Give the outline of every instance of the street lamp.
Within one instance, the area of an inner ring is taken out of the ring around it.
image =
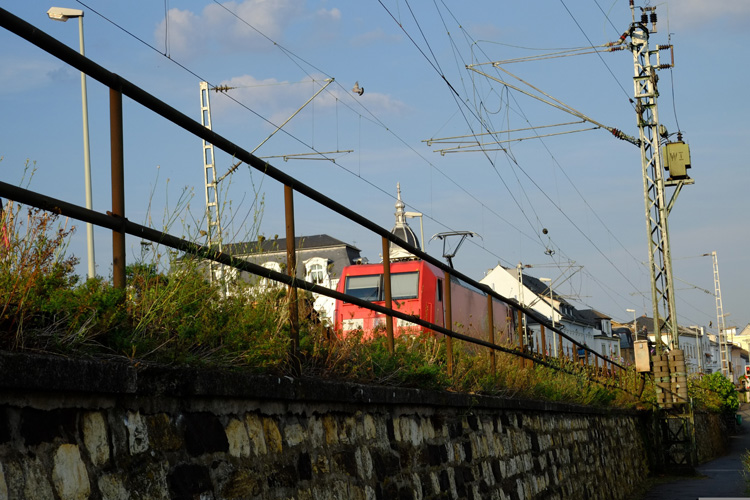
[[[92,211],[92,189],[90,155],[87,98],[86,75],[82,70],[81,75],[82,109],[83,121],[84,162],[85,170],[85,186],[86,208]],[[57,7],[52,7],[47,12],[50,19],[64,22],[72,18],[78,18],[79,24],[79,40],[80,54],[85,56],[84,45],[83,18],[84,14],[83,10]],[[87,231],[87,247],[88,269],[88,277],[93,278],[96,276],[95,265],[93,227],[92,223],[87,223],[86,227]]]
[[[553,328],[555,327],[554,308],[553,296],[552,294],[551,283],[553,281],[549,278],[539,278],[540,281],[549,283],[548,287],[549,291],[550,299],[550,311],[551,323]],[[553,336],[553,348],[554,356],[556,357],[558,356],[557,347],[557,342],[555,342]]]
[[[626,312],[629,312],[633,313],[633,319],[634,317],[633,324],[633,330],[634,334],[633,341],[634,343],[637,339],[637,332],[636,315],[636,311],[637,310],[628,308],[627,310],[626,308]]]
[[[424,243],[423,222],[422,224],[423,218],[423,214],[419,212],[405,212],[404,215],[405,217],[412,218],[419,217],[420,221],[420,249],[424,252],[425,250]]]

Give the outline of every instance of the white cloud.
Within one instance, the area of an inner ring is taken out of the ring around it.
[[[14,57],[0,60],[0,87],[2,93],[10,93],[43,88],[55,82],[79,78],[79,73],[72,68],[61,63],[49,62],[36,59],[20,59]]]
[[[725,20],[733,24],[743,24],[750,20],[750,1],[744,0],[672,0],[669,4],[668,14],[670,23],[670,29],[677,29],[681,27],[693,27],[706,21]],[[660,15],[660,23],[667,17]]]
[[[341,12],[338,8],[334,8],[330,10],[323,9],[319,9],[316,13],[316,17],[322,20],[341,21]]]
[[[251,75],[241,75],[220,83],[236,89],[231,90],[231,97],[269,120],[278,126],[308,100],[323,85],[324,75],[313,75],[316,81],[315,85],[308,81],[300,83],[277,80],[273,78],[259,79]],[[334,112],[338,101],[356,99],[377,115],[401,115],[409,108],[406,104],[387,95],[374,92],[367,92],[362,96],[351,96],[334,83],[316,97],[314,102],[316,113]],[[235,111],[238,107],[230,99],[224,98],[219,99],[212,96],[212,110],[216,115]]]
[[[232,1],[221,4],[212,3],[206,6],[201,13],[197,14],[187,10],[170,9],[168,13],[168,23],[163,19],[154,32],[154,37],[159,43],[164,44],[165,33],[168,29],[169,55],[176,57],[188,57],[203,53],[217,45],[228,51],[250,50],[254,51],[271,49],[274,45],[268,38],[276,42],[281,42],[286,28],[295,20],[300,18],[304,13],[305,0],[246,0],[239,2]]]

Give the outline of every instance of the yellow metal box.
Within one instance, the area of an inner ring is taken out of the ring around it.
[[[647,340],[640,340],[634,342],[634,355],[635,359],[636,371],[641,372],[651,372],[650,361],[650,355],[649,348]]]

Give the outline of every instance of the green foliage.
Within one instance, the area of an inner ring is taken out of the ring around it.
[[[693,380],[689,387],[690,394],[700,406],[710,411],[714,411],[724,413],[735,413],[739,407],[739,394],[733,383],[720,372],[716,372],[698,379]]]
[[[18,209],[5,211],[5,220],[13,243],[0,254],[0,288],[4,291],[0,304],[0,348],[115,354],[140,362],[204,365],[261,372],[288,373],[290,364],[289,298],[284,287],[278,288],[235,280],[231,283],[208,282],[209,265],[192,257],[166,252],[171,258],[166,271],[159,268],[164,259],[153,246],[155,263],[138,262],[126,268],[127,288],[119,291],[101,277],[80,282],[74,273],[75,259],[63,257],[70,231],[52,215],[30,209],[22,222]],[[497,352],[494,371],[487,350],[454,341],[453,376],[448,376],[445,338],[430,333],[404,332],[395,338],[393,352],[389,351],[384,332],[376,332],[373,338],[363,338],[362,334],[334,332],[314,319],[311,294],[299,292],[300,330],[299,358],[304,376],[440,390],[502,395],[592,405],[634,406],[640,403],[631,395],[637,392],[640,379],[629,371],[621,375],[618,387],[605,372],[564,360],[548,360],[549,367]]]

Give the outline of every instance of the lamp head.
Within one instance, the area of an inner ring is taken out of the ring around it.
[[[55,7],[51,7],[47,12],[50,19],[64,22],[71,18],[76,18],[84,16],[84,12],[78,9]]]

